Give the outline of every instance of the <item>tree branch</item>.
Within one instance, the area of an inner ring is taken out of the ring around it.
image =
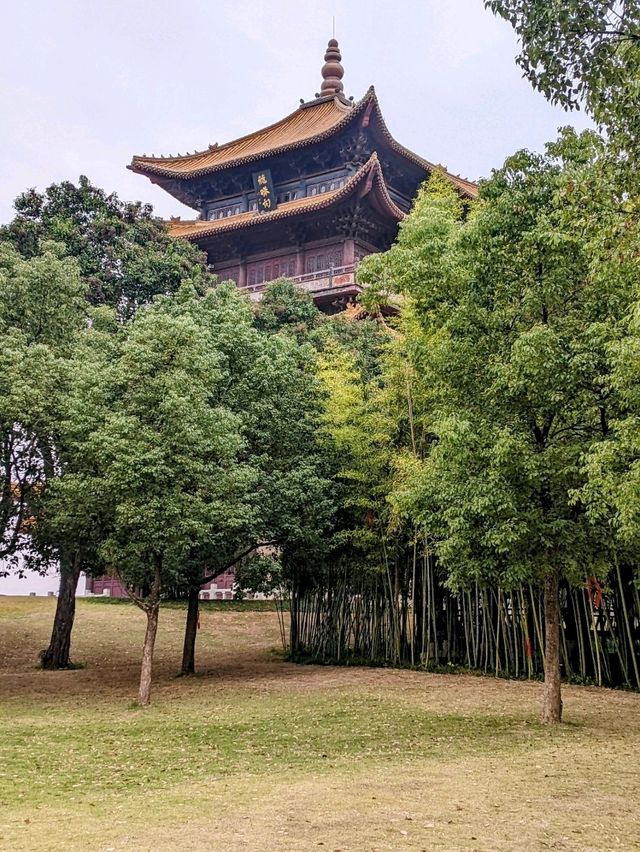
[[[274,539],[273,541],[261,542],[252,545],[235,557],[216,572],[206,576],[200,580],[198,584],[195,588],[200,588],[207,583],[212,581],[228,570],[253,551],[261,547],[272,546],[278,543]]]

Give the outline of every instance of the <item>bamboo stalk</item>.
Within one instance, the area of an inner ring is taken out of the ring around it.
[[[614,548],[613,555],[614,563],[620,591],[620,595],[625,628],[629,643],[630,653],[634,671],[636,686],[640,688],[640,676],[634,647],[633,638],[630,625],[625,596],[619,562]]]
[[[532,643],[531,643],[529,634],[528,615],[528,609],[525,600],[523,589],[521,585],[519,590],[521,607],[520,614],[522,622],[523,636],[525,651],[525,655],[527,667],[527,675],[530,680],[533,675]]]
[[[588,590],[585,589],[589,602],[588,610],[586,603],[585,596],[582,597],[585,603],[585,610],[591,617],[591,623],[593,635],[593,640],[595,648],[596,668],[597,683],[600,687],[602,684],[602,672],[600,654],[600,645],[595,618],[593,610],[593,605]]]
[[[439,653],[437,627],[437,608],[436,601],[435,578],[433,568],[433,561],[431,553],[428,550],[427,555],[427,562],[430,579],[430,585],[432,596],[432,601],[431,612],[433,624],[434,658],[434,662],[436,666],[439,665]]]
[[[416,588],[417,548],[417,541],[414,537],[412,560],[412,579],[411,583],[412,605],[412,619],[411,640],[410,655],[411,665],[415,667],[415,656],[414,649],[416,636],[415,635],[416,625],[415,610]]]
[[[576,627],[576,635],[578,646],[580,673],[582,678],[586,678],[586,660],[584,650],[584,638],[582,634],[582,626],[580,612],[575,599],[575,590],[572,589],[570,593],[570,597],[574,614],[574,620]]]
[[[624,658],[621,652],[616,634],[611,623],[607,609],[607,607],[603,607],[603,612],[606,626],[609,631],[612,640],[622,669],[626,684],[630,686],[630,682],[628,674],[628,669]]]
[[[466,655],[466,663],[468,668],[471,668],[471,660],[469,638],[468,626],[467,622],[466,599],[465,593],[463,591],[462,598],[462,612],[463,618],[464,632]]]
[[[296,575],[290,591],[290,648],[293,655],[307,654],[317,660],[347,662],[350,657],[367,657],[374,663],[398,665],[405,664],[431,666],[446,661],[500,674],[531,677],[540,672],[544,647],[539,593],[530,585],[508,590],[476,587],[454,594],[443,587],[425,535],[423,548],[415,536],[401,548],[387,549],[388,540],[380,539],[385,555],[384,569],[377,575],[357,572],[355,578],[346,561],[334,566],[320,582],[307,588],[309,582]],[[640,602],[637,588],[626,581],[623,566],[616,562],[613,589],[597,611],[586,592],[567,589],[572,602],[564,601],[561,648],[566,674],[578,671],[585,677],[592,673],[598,683],[640,685],[640,665],[635,649]],[[283,648],[288,648],[284,597],[275,603]],[[569,640],[577,642],[577,656],[574,648],[569,646]],[[616,654],[619,669],[607,649]]]
[[[496,644],[495,667],[495,676],[498,677],[500,668],[500,633],[501,621],[500,602],[501,590],[498,588],[497,599],[497,609],[496,630]]]

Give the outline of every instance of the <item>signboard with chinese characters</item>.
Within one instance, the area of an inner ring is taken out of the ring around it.
[[[257,198],[257,208],[259,213],[266,213],[276,209],[277,205],[277,199],[270,170],[267,168],[253,174],[253,180]]]

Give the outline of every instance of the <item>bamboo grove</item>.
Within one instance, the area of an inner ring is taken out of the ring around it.
[[[456,595],[447,589],[431,555],[427,553],[381,576],[354,583],[339,575],[331,578],[327,585],[296,592],[291,603],[290,653],[294,659],[324,663],[403,666],[430,671],[467,669],[502,677],[538,679],[544,676],[543,604],[541,592],[530,584],[506,591],[476,584]],[[572,588],[566,583],[560,590],[562,674],[568,681],[640,689],[638,650],[640,639],[640,602],[630,569],[616,571],[602,584],[595,578],[588,578],[582,587]]]

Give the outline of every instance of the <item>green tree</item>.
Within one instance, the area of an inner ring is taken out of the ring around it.
[[[542,156],[520,151],[482,185],[477,208],[464,223],[457,216],[457,199],[425,191],[401,231],[399,243],[387,257],[398,286],[412,301],[422,340],[415,349],[420,377],[431,412],[431,445],[424,460],[404,466],[394,499],[399,509],[409,512],[435,538],[437,554],[454,587],[474,580],[507,588],[525,581],[543,584],[546,622],[544,721],[552,724],[561,720],[559,624],[559,583],[563,577],[572,582],[606,558],[608,543],[574,494],[586,482],[581,459],[607,435],[608,422],[620,405],[607,380],[611,370],[610,347],[621,335],[621,324],[633,296],[624,276],[603,276],[600,267],[601,235],[608,232],[615,214],[613,203],[598,212],[587,203],[584,193],[597,176],[604,145],[595,135],[567,133]]]
[[[241,417],[220,400],[229,375],[224,353],[212,347],[206,317],[195,318],[187,298],[185,311],[168,311],[164,302],[141,310],[123,332],[122,344],[108,371],[96,376],[97,390],[89,396],[99,402],[91,416],[94,425],[88,442],[81,429],[78,453],[84,455],[84,467],[67,476],[67,489],[75,487],[79,497],[89,491],[95,494],[107,517],[106,531],[98,549],[103,565],[120,577],[135,602],[147,615],[147,627],[143,650],[139,702],[142,706],[150,702],[152,663],[161,597],[169,589],[187,585],[190,555],[204,548],[224,550],[228,542],[251,522],[256,472],[241,459],[245,444]],[[87,417],[86,409],[75,416]]]
[[[259,329],[269,333],[285,332],[294,336],[301,342],[308,340],[310,332],[321,324],[324,318],[316,306],[311,295],[302,288],[290,280],[283,278],[269,283],[265,289],[260,302],[256,310],[256,324]]]
[[[30,528],[30,562],[57,566],[60,573],[60,584],[51,636],[48,647],[40,654],[43,668],[56,669],[70,667],[70,651],[75,612],[75,596],[80,572],[95,576],[103,571],[98,549],[106,532],[108,517],[95,482],[88,478],[78,479],[75,474],[84,470],[86,445],[97,425],[95,418],[96,411],[103,415],[110,402],[103,379],[113,358],[117,355],[120,329],[112,310],[105,308],[89,308],[90,324],[77,336],[73,350],[66,364],[65,383],[61,386],[56,415],[54,444],[56,457],[55,470],[47,478],[44,487],[31,491],[29,509],[33,522]]]
[[[380,545],[387,513],[378,511],[386,481],[382,473],[389,458],[388,435],[382,433],[385,416],[375,410],[382,397],[376,391],[374,377],[379,374],[379,359],[389,333],[377,322],[345,312],[328,318],[317,310],[310,295],[290,281],[281,281],[268,288],[266,297],[257,309],[257,325],[279,338],[296,339],[304,368],[290,387],[276,390],[273,403],[280,412],[272,430],[266,424],[264,434],[271,435],[277,476],[267,491],[275,496],[271,533],[279,548],[279,581],[292,590],[292,607],[290,645],[293,656],[300,653],[296,605],[307,589],[330,584],[333,571],[383,571],[386,565]],[[269,563],[262,566],[273,577]],[[241,577],[253,574],[242,569]]]
[[[0,333],[3,342],[0,351],[0,422],[3,450],[1,517],[3,551],[15,553],[19,549],[28,556],[27,566],[42,570],[58,558],[61,576],[61,593],[58,600],[52,642],[43,659],[45,666],[68,663],[68,644],[58,642],[61,625],[73,623],[74,596],[78,573],[72,554],[41,549],[34,545],[39,522],[39,509],[49,486],[60,473],[62,463],[59,438],[62,414],[73,371],[73,357],[76,345],[85,330],[87,317],[86,286],[80,277],[77,263],[64,255],[60,244],[44,243],[40,255],[25,260],[9,244],[0,245]]]
[[[115,311],[120,322],[130,319],[138,308],[148,303],[155,295],[175,293],[182,281],[188,279],[201,291],[210,283],[203,255],[188,243],[170,238],[163,223],[154,217],[150,205],[121,202],[115,194],[108,195],[81,176],[77,186],[69,182],[51,185],[43,194],[31,189],[15,200],[16,217],[10,224],[0,228],[0,244],[14,249],[26,260],[48,262],[42,248],[55,239],[58,254],[64,253],[74,261],[74,276],[80,280],[84,296],[83,317],[93,308],[108,307]],[[26,482],[39,458],[29,438],[16,442],[16,432],[5,430],[2,448],[5,484],[0,511],[7,542],[15,554],[18,545],[33,544],[28,564],[35,567],[51,564],[56,554],[75,553],[61,559],[61,583],[51,640],[42,658],[45,666],[60,667],[68,666],[76,584],[81,570],[91,570],[87,537],[81,534],[77,540],[79,551],[70,543],[71,527],[45,525],[40,518],[37,536],[17,538],[25,528],[19,517],[24,514],[28,492],[33,499],[36,491]],[[73,466],[73,450],[62,445],[63,437],[58,428],[50,430],[49,449],[53,462],[42,474],[50,484]],[[39,484],[29,510],[50,518],[54,515],[46,502],[55,498],[58,512],[65,489],[42,489]],[[56,394],[43,393],[40,398],[53,420],[60,415],[69,383],[57,383]],[[61,337],[67,336],[67,347],[75,345],[79,341],[72,321],[65,329],[64,317],[60,317]],[[17,493],[6,486],[9,461],[16,458],[21,453],[21,464],[13,464],[13,483],[23,478]],[[50,293],[41,299],[42,288],[33,287],[33,293],[43,311],[56,307]],[[97,350],[82,353],[81,357],[99,356]],[[76,511],[75,529],[79,529],[80,513]],[[73,371],[82,375],[82,364],[77,364]],[[35,388],[39,378],[32,372],[31,379]],[[68,506],[67,520],[74,511]]]
[[[384,387],[358,368],[351,348],[334,342],[326,346],[320,361],[320,376],[325,392],[325,402],[323,416],[323,430],[333,445],[339,462],[337,474],[342,485],[341,494],[342,523],[344,531],[350,533],[342,538],[350,543],[350,557],[363,565],[368,564],[374,570],[385,569],[383,551],[393,546],[387,539],[388,514],[385,497],[389,484],[395,424],[386,404]],[[381,539],[386,540],[386,548],[382,545]]]
[[[521,41],[522,49],[516,60],[532,84],[554,103],[573,110],[583,104],[598,123],[604,127],[626,153],[638,164],[640,129],[640,4],[635,0],[501,0],[485,0],[485,6],[511,24]]]
[[[606,439],[594,445],[584,457],[585,486],[576,493],[576,500],[586,504],[589,517],[604,530],[604,535],[615,543],[614,564],[614,578],[620,610],[619,617],[626,633],[636,685],[640,686],[640,648],[637,631],[629,614],[631,607],[640,608],[638,592],[638,546],[640,542],[640,331],[638,320],[638,286],[640,282],[640,227],[637,217],[625,216],[616,235],[615,248],[600,266],[600,274],[608,280],[623,280],[635,295],[618,340],[612,342],[609,348],[612,364],[612,370],[605,388],[608,394],[619,399],[621,405],[606,418]]]
[[[211,351],[217,352],[224,362],[225,381],[218,386],[217,402],[236,414],[241,424],[244,443],[238,457],[253,473],[255,478],[251,498],[252,511],[225,541],[211,540],[190,551],[188,562],[188,609],[182,667],[182,674],[194,673],[195,665],[195,646],[199,591],[202,585],[238,563],[266,543],[290,553],[294,540],[310,546],[316,530],[323,529],[323,516],[331,512],[330,485],[323,466],[323,456],[317,440],[319,403],[314,351],[297,341],[301,331],[297,322],[294,334],[288,322],[275,334],[270,323],[265,327],[246,300],[235,288],[223,285],[202,299],[192,294],[186,303],[181,296],[164,302],[165,309],[171,313],[187,311],[206,330]],[[305,310],[313,321],[318,311],[304,300]]]
[[[106,305],[116,309],[120,318],[131,317],[139,306],[149,303],[154,295],[175,293],[184,279],[203,281],[206,277],[205,256],[187,241],[174,239],[169,236],[163,222],[153,215],[152,207],[147,204],[122,202],[115,193],[109,194],[91,184],[87,177],[81,176],[77,185],[67,182],[50,185],[43,194],[30,189],[15,200],[16,216],[10,224],[0,228],[0,240],[12,243],[24,257],[31,258],[40,255],[42,241],[53,240],[65,246],[66,254],[75,258],[87,290],[87,297],[92,305]]]

